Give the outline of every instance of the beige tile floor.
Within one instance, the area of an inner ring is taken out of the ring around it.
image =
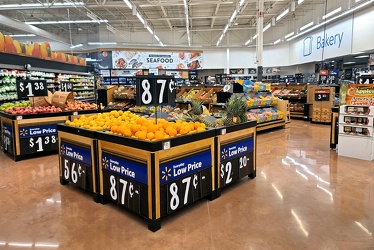
[[[203,200],[163,220],[161,229],[154,233],[148,230],[146,221],[112,204],[102,205],[94,202],[89,194],[70,186],[61,186],[59,182],[57,156],[55,155],[21,161],[16,163],[0,152],[0,249],[255,249],[374,249],[374,162],[370,162],[337,156],[336,152],[329,149],[329,126],[312,124],[302,121],[292,121],[290,128],[259,134],[258,140],[257,177],[253,179],[243,179],[235,185],[223,190],[221,197],[213,201]]]

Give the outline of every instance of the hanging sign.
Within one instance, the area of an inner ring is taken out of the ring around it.
[[[138,106],[147,105],[154,105],[156,106],[164,104],[174,104],[176,96],[176,83],[173,77],[161,76],[139,76],[136,80],[136,103]]]
[[[19,80],[16,82],[18,99],[41,96],[47,96],[48,94],[47,85],[46,80]]]

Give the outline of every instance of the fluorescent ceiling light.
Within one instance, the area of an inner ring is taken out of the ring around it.
[[[164,46],[164,45],[161,41],[160,44],[163,48]]]
[[[244,4],[245,0],[240,0],[239,7],[240,5],[240,7]]]
[[[225,34],[226,33],[228,29],[228,25],[226,25],[224,31],[223,29],[223,34]]]
[[[258,34],[255,34],[252,39],[255,40],[258,36]]]
[[[353,55],[365,53],[361,51],[359,52],[350,53]]]
[[[132,5],[129,0],[124,0],[124,1],[131,10],[133,8]]]
[[[153,30],[149,27],[151,26],[147,26],[147,30],[153,35]]]
[[[286,39],[294,35],[294,32],[292,32],[286,35],[285,36]]]
[[[188,8],[187,1],[185,0],[183,0],[184,4],[184,8],[187,9]]]
[[[246,47],[251,41],[251,39],[249,39],[245,44]]]
[[[341,7],[338,8],[330,12],[322,17],[323,20],[341,11]]]
[[[218,46],[220,42],[220,40],[218,40],[216,44],[216,46]]]
[[[300,30],[301,31],[312,26],[314,23],[315,22],[311,22],[301,27]]]
[[[289,8],[288,8],[276,17],[276,21],[278,21],[288,14],[289,12]]]
[[[356,3],[362,0],[355,0]]]
[[[272,44],[276,45],[277,44],[282,40],[280,39],[277,40],[273,42],[275,43]]]
[[[332,18],[328,19],[323,22],[319,23],[319,24],[312,27],[302,32],[301,32],[294,36],[286,40],[289,41],[290,41],[298,37],[302,36],[307,33],[312,31],[337,19],[345,16],[351,13],[368,5],[374,2],[374,0],[370,0],[366,2],[365,2],[350,9]]]
[[[353,61],[349,62],[345,62],[342,64],[355,64],[357,62],[351,62]]]
[[[76,45],[70,46],[71,49],[81,47],[84,45],[82,44],[78,44]]]
[[[62,21],[35,21],[25,22],[25,24],[34,25],[54,24],[66,24],[83,23],[95,23],[99,22],[100,23],[106,23],[109,21],[107,20],[96,20],[98,21],[92,20],[73,20],[67,21],[69,20],[66,20]]]
[[[65,2],[61,3],[56,3],[52,4],[46,3],[37,3],[19,4],[8,4],[0,5],[0,9],[14,9],[33,8],[40,8],[56,6],[65,6],[67,7],[72,6],[79,7],[84,6],[84,3],[82,2]]]
[[[33,37],[37,35],[34,34],[16,34],[12,35],[8,35],[11,37]]]
[[[116,34],[117,31],[115,30],[113,26],[109,25],[107,25],[106,28],[113,33]]]
[[[99,17],[95,14],[91,12],[87,12],[87,17],[91,18],[93,20],[98,21],[99,19]]]
[[[355,58],[368,58],[370,56],[368,55],[363,55],[354,57]]]
[[[159,43],[160,41],[160,40],[158,36],[156,35],[154,35],[154,37]]]
[[[303,0],[298,0],[298,5],[299,5],[303,2],[305,1]]]
[[[145,21],[142,16],[141,16],[139,12],[137,12],[136,15],[138,18],[142,23],[143,25],[145,22]]]
[[[114,45],[118,43],[115,42],[88,42],[88,45]]]
[[[230,20],[228,21],[231,23],[233,21],[237,14],[237,10],[235,10],[231,16]]]
[[[264,32],[270,28],[271,27],[271,23],[267,24],[263,29],[263,33]]]

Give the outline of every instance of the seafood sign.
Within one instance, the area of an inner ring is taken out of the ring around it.
[[[157,52],[117,51],[113,51],[112,56],[113,68],[130,69],[150,69],[154,68],[161,69],[177,69],[194,70],[203,68],[203,54],[200,52]]]

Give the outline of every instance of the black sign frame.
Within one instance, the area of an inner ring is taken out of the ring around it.
[[[176,92],[176,82],[174,77],[168,76],[139,76],[136,80],[136,105],[140,106],[147,105],[151,105],[155,106],[169,104],[175,104]],[[162,97],[160,99],[160,93],[162,93]]]
[[[47,96],[48,94],[47,84],[46,80],[18,80],[16,81],[17,93],[18,99],[23,99],[31,97]]]

